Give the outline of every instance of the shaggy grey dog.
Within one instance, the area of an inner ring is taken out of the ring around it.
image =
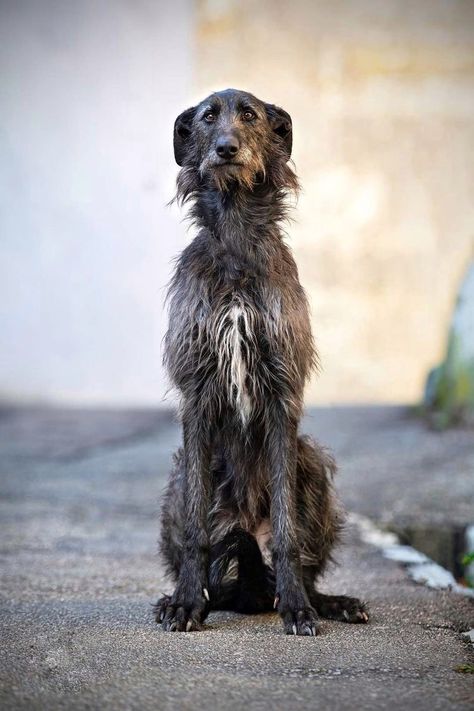
[[[283,240],[281,225],[287,214],[287,195],[298,190],[297,178],[289,164],[292,145],[292,122],[288,113],[245,92],[228,90],[213,94],[177,118],[174,130],[174,152],[181,169],[177,183],[178,200],[192,203],[191,215],[200,232],[179,257],[170,287],[169,329],[165,341],[165,362],[172,382],[180,392],[183,447],[176,454],[162,508],[161,551],[176,585],[173,595],[160,598],[155,607],[156,618],[168,632],[199,629],[210,609],[231,609],[248,613],[277,609],[288,634],[315,635],[318,628],[318,615],[349,622],[367,622],[366,606],[355,598],[317,593],[315,582],[324,570],[340,531],[341,517],[330,486],[336,463],[324,448],[297,433],[302,410],[304,384],[317,362],[306,299],[292,255]]]

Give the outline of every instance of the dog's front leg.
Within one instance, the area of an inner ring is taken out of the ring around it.
[[[276,575],[276,586],[275,607],[281,615],[286,633],[298,635],[316,635],[318,626],[316,613],[310,605],[303,582],[297,534],[296,483],[297,426],[281,409],[277,407],[268,442],[268,449],[271,483],[271,515],[273,535],[273,557]]]
[[[194,413],[183,416],[183,437],[185,464],[185,478],[184,503],[186,519],[185,523],[181,566],[176,587],[163,614],[163,628],[169,631],[188,631],[198,629],[209,609],[209,598],[207,576],[208,552],[209,543],[208,539],[207,522],[210,492],[210,433],[208,423]]]

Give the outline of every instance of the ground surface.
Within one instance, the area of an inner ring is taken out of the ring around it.
[[[338,558],[342,565],[329,573],[325,581],[326,590],[354,593],[370,601],[371,623],[364,627],[324,621],[318,638],[285,637],[277,615],[246,617],[227,613],[211,614],[204,633],[166,634],[152,620],[151,605],[160,591],[169,590],[155,555],[158,495],[166,476],[172,450],[179,441],[179,431],[168,415],[154,412],[68,412],[4,409],[0,414],[1,489],[2,643],[0,650],[1,707],[31,709],[197,709],[201,708],[262,710],[323,709],[411,709],[422,710],[473,709],[474,677],[454,671],[457,666],[473,662],[471,651],[459,633],[473,625],[472,602],[455,594],[430,591],[409,581],[401,567],[384,559],[378,550],[360,542],[356,530],[349,528]],[[400,519],[466,523],[472,515],[474,486],[474,437],[472,431],[430,432],[400,408],[314,410],[305,422],[305,429],[333,446],[339,458],[338,488],[347,508],[383,523]]]

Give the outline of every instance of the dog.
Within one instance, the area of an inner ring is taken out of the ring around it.
[[[337,466],[329,452],[298,432],[305,383],[318,361],[311,331],[308,305],[291,252],[283,240],[282,226],[289,210],[288,196],[298,191],[298,180],[290,164],[292,145],[292,119],[287,112],[244,91],[230,89],[214,93],[177,117],[174,127],[174,155],[180,170],[177,180],[177,200],[192,204],[190,216],[200,231],[179,257],[169,289],[169,328],[165,337],[164,359],[172,384],[179,390],[183,445],[176,454],[162,504],[160,549],[169,574],[177,583],[172,595],[163,595],[154,607],[156,619],[167,632],[199,630],[210,610],[227,609],[250,614],[277,609],[287,634],[315,635],[319,627],[318,616],[349,622],[368,622],[366,604],[353,597],[322,595],[314,585],[327,566],[341,529],[342,515],[331,484]]]

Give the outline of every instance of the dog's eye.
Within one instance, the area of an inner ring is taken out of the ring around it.
[[[256,114],[253,111],[249,110],[245,110],[242,116],[245,121],[250,121],[256,118]]]
[[[215,121],[216,120],[216,116],[214,112],[207,112],[204,116],[204,120],[209,123],[211,123]]]

